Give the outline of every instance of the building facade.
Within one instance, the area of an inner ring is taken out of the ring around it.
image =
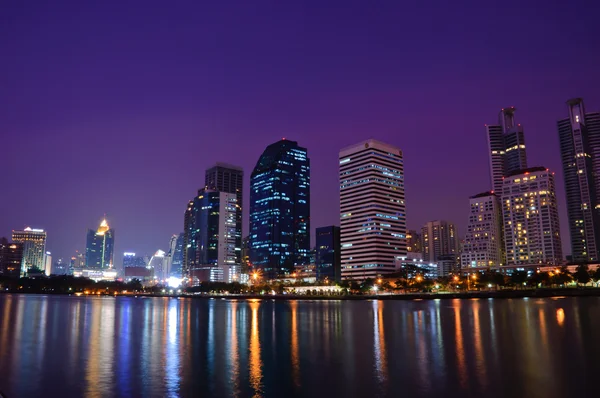
[[[44,258],[44,270],[43,268],[44,273],[46,276],[50,276],[52,273],[52,257],[51,252],[46,252]]]
[[[235,233],[236,247],[242,247],[242,231],[243,209],[243,180],[244,176],[243,169],[238,166],[218,162],[213,166],[205,171],[205,184],[206,188],[217,191],[235,194],[236,195],[238,210],[236,214],[236,228]],[[236,253],[236,264],[241,264],[241,250]]]
[[[229,282],[239,281],[240,265],[237,261],[237,253],[241,251],[241,247],[236,247],[236,229],[237,215],[240,209],[237,205],[237,194],[216,191],[208,189],[201,189],[194,201],[192,208],[193,217],[190,226],[190,239],[188,252],[189,260],[189,274],[193,284],[205,281],[218,282]]]
[[[111,229],[107,223],[106,219],[104,219],[96,231],[89,229],[87,234],[86,253],[86,269],[113,269],[114,238],[114,229]]]
[[[375,278],[381,275],[396,272],[396,258],[406,256],[407,252],[403,154],[399,148],[371,139],[343,149],[339,153],[340,203],[341,221],[341,263],[343,279],[358,279]]]
[[[421,234],[415,230],[409,230],[407,233],[407,252],[411,253],[415,253],[422,254],[422,247]]]
[[[459,240],[457,235],[456,228],[454,224],[444,220],[435,220],[427,223],[422,227],[421,234],[421,244],[423,252],[423,260],[426,262],[436,262],[440,256],[444,256],[451,255],[458,256],[458,250]]]
[[[9,242],[5,237],[0,240],[0,275],[5,276],[17,277],[20,275],[23,261],[23,243]]]
[[[493,192],[489,191],[470,197],[470,211],[466,235],[461,254],[461,267],[492,267],[504,265],[504,246],[502,230],[502,213],[500,200]]]
[[[259,159],[251,175],[250,186],[250,263],[253,269],[261,269],[265,278],[274,278],[294,271],[295,266],[309,264],[310,248],[310,164],[306,148],[299,147],[297,142],[284,139],[268,146]]]
[[[518,124],[515,123],[514,115],[516,107],[503,108],[499,114],[499,120],[497,125],[485,125],[490,157],[490,167],[492,190],[500,192],[502,188],[502,178],[507,175],[519,170],[527,168],[527,162],[526,151],[523,128]]]
[[[558,129],[562,164],[563,168],[571,246],[571,255],[573,263],[590,263],[599,262],[600,256],[600,112],[586,113],[583,100],[578,98],[568,101],[569,117],[558,122]]]
[[[191,258],[190,256],[192,249],[191,245],[192,241],[192,235],[194,232],[194,200],[189,201],[184,214],[184,221],[183,244],[182,278],[188,278],[191,264]]]
[[[316,229],[316,280],[341,281],[341,254],[340,231],[340,227],[334,226],[321,227]]]
[[[505,177],[501,196],[505,237],[506,264],[511,265],[520,265],[539,264],[560,265],[563,261],[561,244],[557,202],[555,192],[554,174],[544,167],[535,167],[518,171]]]
[[[21,268],[21,274],[25,274],[32,268],[36,268],[42,271],[45,269],[44,257],[46,252],[46,239],[47,235],[45,231],[41,229],[33,229],[28,227],[23,230],[16,231],[12,230],[12,242],[21,244],[23,247],[23,258]]]

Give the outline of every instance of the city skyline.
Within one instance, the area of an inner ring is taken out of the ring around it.
[[[517,106],[519,123],[525,128],[529,165],[544,165],[555,172],[564,252],[570,253],[569,236],[556,122],[569,116],[564,102],[575,97],[584,97],[588,113],[600,110],[597,51],[600,28],[577,2],[567,9],[554,5],[488,13],[485,22],[476,16],[485,5],[477,4],[459,15],[450,4],[439,4],[431,15],[422,5],[384,5],[368,14],[371,22],[362,25],[366,7],[347,3],[341,16],[335,7],[308,8],[308,13],[291,3],[256,14],[246,7],[232,10],[235,25],[221,5],[199,6],[183,18],[181,10],[166,10],[151,1],[145,4],[147,12],[125,25],[112,13],[93,13],[96,6],[85,4],[79,12],[65,8],[64,18],[41,6],[24,13],[17,7],[9,9],[5,26],[13,40],[5,53],[11,61],[0,66],[8,80],[0,109],[9,154],[0,160],[8,175],[17,175],[0,214],[0,237],[30,225],[48,230],[48,249],[58,258],[68,258],[85,247],[85,229],[99,222],[97,215],[105,213],[118,232],[115,257],[125,251],[150,254],[167,246],[170,236],[179,232],[185,201],[204,184],[201,171],[218,161],[240,165],[248,175],[263,148],[284,136],[298,141],[311,152],[312,163],[312,235],[316,227],[338,224],[337,184],[336,158],[340,148],[371,137],[402,148],[405,154],[408,227],[414,229],[433,219],[451,219],[464,237],[469,196],[488,189],[489,175],[484,124],[494,123],[501,107]],[[556,48],[569,48],[574,41],[590,58],[575,68]],[[413,39],[409,33],[418,30],[420,17],[425,11],[439,29]],[[530,32],[496,30],[509,14],[513,23],[538,27]],[[181,30],[158,29],[163,18],[181,20]],[[578,24],[572,29],[563,29],[565,19],[577,15]],[[513,55],[490,63],[489,56],[508,51]],[[125,4],[123,13],[133,13],[137,10]],[[110,25],[109,35],[97,34]],[[249,225],[244,215],[244,237]],[[74,56],[67,64],[64,60],[68,53]],[[44,207],[34,198],[44,197]],[[179,43],[177,49],[165,43]]]

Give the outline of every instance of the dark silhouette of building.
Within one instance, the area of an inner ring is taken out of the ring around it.
[[[250,262],[253,267],[262,269],[265,277],[270,278],[292,272],[296,266],[309,264],[310,248],[310,164],[306,149],[298,146],[297,142],[283,139],[267,147],[259,159],[251,175],[250,190]]]
[[[23,258],[23,244],[19,243],[11,243],[5,238],[0,238],[0,275],[17,277],[20,275]]]
[[[105,218],[101,223],[97,231],[90,229],[88,231],[86,249],[86,269],[104,269],[113,268],[114,238],[114,230],[109,227]]]
[[[341,281],[341,258],[340,235],[340,227],[336,226],[328,226],[324,227],[316,228],[316,276],[318,280]]]
[[[586,113],[582,99],[578,98],[567,102],[569,109],[569,118],[558,121],[558,127],[561,156],[563,168],[571,246],[571,261],[575,263],[584,263],[599,262],[600,256],[600,112]]]

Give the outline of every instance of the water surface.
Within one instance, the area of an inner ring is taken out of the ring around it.
[[[600,396],[600,298],[515,299],[410,301],[301,301],[141,298],[111,298],[22,295],[0,295],[0,387],[10,398],[52,396],[75,397],[166,397],[227,396],[250,397],[329,397],[416,396],[539,397]]]

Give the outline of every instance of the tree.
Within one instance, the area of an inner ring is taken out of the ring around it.
[[[591,279],[589,272],[589,267],[585,264],[583,264],[578,266],[575,273],[574,272],[574,277],[578,284],[587,284]]]
[[[517,271],[515,270],[510,276],[510,284],[514,286],[521,287],[527,282],[527,272],[525,271]]]
[[[600,284],[600,266],[598,266],[594,272],[593,276],[596,281],[597,285]]]

